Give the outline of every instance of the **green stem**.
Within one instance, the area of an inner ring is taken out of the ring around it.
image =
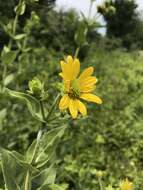
[[[74,57],[77,58],[80,50],[80,47],[77,47],[75,53]]]
[[[40,101],[40,102],[41,111],[42,115],[44,121],[46,119],[45,114],[44,108],[43,101]]]
[[[29,169],[28,169],[25,181],[25,185],[24,190],[31,190],[30,177],[30,173]]]
[[[15,18],[13,24],[13,28],[12,35],[14,36],[16,33],[17,26],[19,15],[17,14],[16,13]],[[11,49],[13,41],[13,39],[11,38],[8,45],[9,49]]]
[[[13,25],[13,35],[17,34],[16,33],[17,24],[19,15],[17,14],[16,14]]]
[[[100,177],[98,177],[98,181],[100,188],[100,190],[103,190],[103,185]]]
[[[45,123],[42,123],[42,125],[39,130],[37,136],[36,142],[34,150],[31,161],[30,160],[30,164],[33,164],[35,162],[35,158],[37,151],[37,147],[38,149],[39,144],[42,134],[42,128],[44,124],[45,126]],[[44,108],[43,101],[40,101],[41,111],[43,119],[44,121],[46,119],[45,114]]]
[[[37,149],[39,145],[40,139],[42,135],[42,131],[40,129],[37,135],[36,143],[32,157],[32,158],[30,162],[30,164],[33,164],[35,162],[35,158],[37,151]]]
[[[37,137],[36,143],[32,157],[32,158],[29,164],[33,164],[34,163],[37,151],[37,150],[39,143],[42,133],[42,132],[43,131],[39,130]],[[26,175],[25,184],[24,190],[31,190],[31,184],[30,173],[29,168]]]
[[[52,105],[46,118],[46,120],[47,122],[50,117],[53,111],[56,106],[60,96],[60,94],[58,94],[56,98],[55,99],[55,100]]]
[[[2,81],[4,87],[4,80],[6,76],[7,71],[7,67],[4,63],[3,68],[3,70]]]

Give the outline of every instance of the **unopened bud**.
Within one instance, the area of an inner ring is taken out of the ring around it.
[[[108,12],[110,15],[114,15],[116,12],[116,8],[113,6],[111,6],[108,8]]]
[[[104,174],[103,171],[99,170],[100,171],[96,171],[96,175],[98,178],[102,178],[103,174]]]
[[[33,80],[29,81],[28,85],[29,87],[29,91],[27,91],[31,94],[37,96],[35,97],[39,97],[43,91],[43,86],[44,86],[42,82],[41,84],[41,81],[37,78],[35,77]]]

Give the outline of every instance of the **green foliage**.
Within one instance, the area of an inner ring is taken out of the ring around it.
[[[128,177],[134,184],[135,189],[140,189],[143,184],[142,180],[143,176],[142,153],[143,146],[142,133],[143,89],[142,85],[143,81],[143,67],[142,65],[143,55],[142,51],[132,52],[127,52],[120,47],[121,39],[116,39],[102,38],[96,46],[93,42],[97,40],[97,35],[96,31],[97,25],[96,21],[89,20],[84,17],[81,21],[76,11],[62,12],[57,12],[53,10],[48,12],[45,6],[41,9],[40,5],[45,5],[46,1],[39,1],[37,10],[37,1],[28,0],[26,6],[22,3],[20,7],[17,7],[17,14],[20,20],[14,28],[17,19],[11,20],[12,14],[2,17],[2,26],[6,34],[6,40],[1,43],[7,42],[1,52],[0,75],[0,163],[0,188],[4,190],[27,190],[28,188],[32,190],[97,190],[101,189],[112,190],[119,190],[119,180]],[[75,120],[70,119],[69,114],[65,115],[58,110],[57,106],[59,96],[56,95],[61,87],[59,75],[60,69],[59,61],[64,54],[74,54],[78,46],[80,46],[81,67],[94,66],[98,80],[98,84],[94,94],[100,94],[103,100],[103,105],[99,107],[95,105],[89,105],[90,109],[86,118],[79,117]],[[85,46],[86,41],[93,43],[87,46]],[[29,3],[31,7],[32,11],[29,15]],[[113,52],[113,47],[118,49]],[[16,6],[14,1],[12,7]]]
[[[1,60],[3,64],[7,64],[8,66],[8,64],[12,64],[16,58],[18,53],[18,50],[13,51],[15,50],[11,51],[5,51],[7,52],[3,51],[2,53]]]
[[[74,137],[70,144],[76,144],[76,146],[72,146],[73,149],[65,159],[65,174],[64,178],[74,184],[75,189],[93,189],[96,187],[97,183],[96,177],[93,171],[96,169],[105,171],[104,181],[105,179],[105,185],[111,184],[116,185],[116,179],[120,179],[127,176],[134,180],[134,183],[138,183],[138,185],[142,186],[142,165],[140,161],[142,142],[142,135],[141,131],[142,127],[142,106],[143,108],[142,99],[142,81],[143,79],[141,69],[142,71],[142,54],[140,57],[138,53],[133,53],[132,55],[128,53],[121,53],[120,51],[108,53],[106,50],[98,50],[95,46],[85,61],[85,65],[95,65],[97,78],[99,78],[98,88],[95,92],[102,94],[103,104],[100,108],[94,106],[90,112],[88,121],[79,123],[81,126],[79,130],[74,132]],[[71,178],[68,178],[70,173]],[[78,135],[75,134],[78,132]],[[66,177],[67,172],[68,176]]]
[[[14,97],[22,101],[27,104],[28,109],[32,116],[42,121],[42,116],[40,110],[40,105],[38,101],[33,97],[27,94],[15,91],[8,89],[6,89],[6,90],[10,96]]]
[[[105,4],[101,6],[100,6],[98,11],[102,14],[107,24],[107,34],[110,38],[111,37],[121,38],[123,46],[129,49],[134,47],[139,48],[143,46],[141,45],[139,45],[140,40],[138,36],[140,36],[140,33],[142,26],[141,22],[142,23],[141,19],[140,19],[136,9],[137,9],[137,3],[133,0],[108,0],[110,1],[105,1]],[[113,6],[116,10],[117,11],[113,14],[110,14],[110,10],[109,12],[105,9],[108,9],[109,6]]]
[[[29,176],[30,180],[29,185],[32,189],[36,189],[39,190],[43,188],[45,186],[49,187],[50,184],[54,184],[56,173],[55,166],[54,168],[55,162],[54,163],[55,155],[55,146],[57,142],[57,140],[61,138],[62,137],[65,130],[65,127],[62,127],[54,129],[53,130],[49,132],[44,134],[43,137],[38,136],[37,140],[34,141],[27,151],[25,157],[20,154],[16,152],[12,152],[2,149],[0,150],[2,163],[2,170],[4,174],[4,177],[6,185],[8,190],[15,190],[26,189],[25,187],[26,181]],[[52,164],[48,166],[47,163],[49,162],[53,163]]]

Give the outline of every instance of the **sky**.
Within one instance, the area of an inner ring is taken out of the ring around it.
[[[82,11],[87,17],[90,3],[90,0],[57,0],[56,3],[58,9],[62,9],[67,10],[73,8],[74,8],[79,12],[81,12]],[[92,9],[91,14],[92,17],[96,14],[95,9],[96,11],[96,6],[99,4],[103,4],[101,3],[105,1],[103,0],[96,0]],[[143,0],[136,0],[136,1],[138,5],[138,9],[142,14],[143,10]],[[98,20],[100,23],[104,23],[102,16],[101,18],[100,16]],[[103,29],[99,30],[100,33],[105,34],[105,29],[101,28]]]
[[[74,8],[78,10],[78,11],[82,11],[83,12],[87,15],[88,11],[89,3],[90,5],[90,0],[57,0],[57,7],[61,8],[62,7],[65,9]],[[139,7],[138,8],[139,10],[143,10],[143,0],[136,0],[137,3]],[[95,4],[100,4],[105,0],[96,0]],[[93,15],[93,10],[92,13]]]

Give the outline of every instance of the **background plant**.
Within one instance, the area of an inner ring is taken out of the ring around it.
[[[90,106],[89,118],[66,122],[62,120],[60,122],[61,126],[66,125],[68,129],[62,138],[62,142],[57,146],[58,168],[56,182],[64,189],[85,189],[89,190],[99,188],[97,175],[97,171],[103,171],[102,183],[106,188],[110,183],[113,189],[117,189],[120,179],[127,177],[134,182],[134,188],[139,190],[142,186],[142,108],[142,52],[137,50],[130,52],[122,46],[122,38],[118,37],[118,42],[116,36],[113,40],[101,36],[97,33],[95,25],[88,27],[87,40],[91,45],[84,44],[79,52],[79,56],[82,61],[82,68],[89,66],[95,66],[97,78],[99,79],[97,90],[98,94],[103,96],[104,104],[100,108]],[[53,101],[55,93],[53,89],[58,86],[57,93],[59,88],[57,81],[59,69],[59,61],[64,54],[73,54],[77,46],[75,39],[75,33],[78,29],[79,24],[85,23],[85,20],[81,20],[75,11],[65,12],[57,12],[48,6],[42,6],[38,3],[27,4],[26,12],[20,16],[17,24],[16,35],[23,34],[16,39],[9,35],[14,16],[13,7],[18,4],[9,5],[12,1],[7,2],[3,1],[0,5],[7,5],[11,13],[9,17],[7,12],[1,18],[1,44],[1,53],[5,53],[11,57],[8,60],[7,70],[4,84],[7,88],[23,92],[27,94],[28,87],[28,83],[36,76],[40,81],[44,81],[44,87],[46,92],[48,89],[49,98],[45,103],[46,109],[49,108]],[[38,129],[41,125],[41,121],[38,121],[30,115],[26,105],[12,97],[2,91],[3,83],[1,83],[0,116],[0,145],[4,148],[11,150],[15,150],[21,153],[26,152],[27,148],[36,137]],[[2,173],[0,175],[0,187],[4,189]],[[3,64],[0,64],[1,69],[0,74],[2,80],[3,77]],[[13,159],[13,155],[6,151],[7,158]],[[12,45],[10,50],[8,47],[9,41],[12,37]],[[49,128],[58,126],[60,123],[52,123],[52,126],[48,126]],[[136,44],[134,38],[131,38],[132,45]],[[4,43],[7,46],[3,49]],[[1,13],[5,11],[3,7]],[[120,21],[123,22],[122,17]]]

